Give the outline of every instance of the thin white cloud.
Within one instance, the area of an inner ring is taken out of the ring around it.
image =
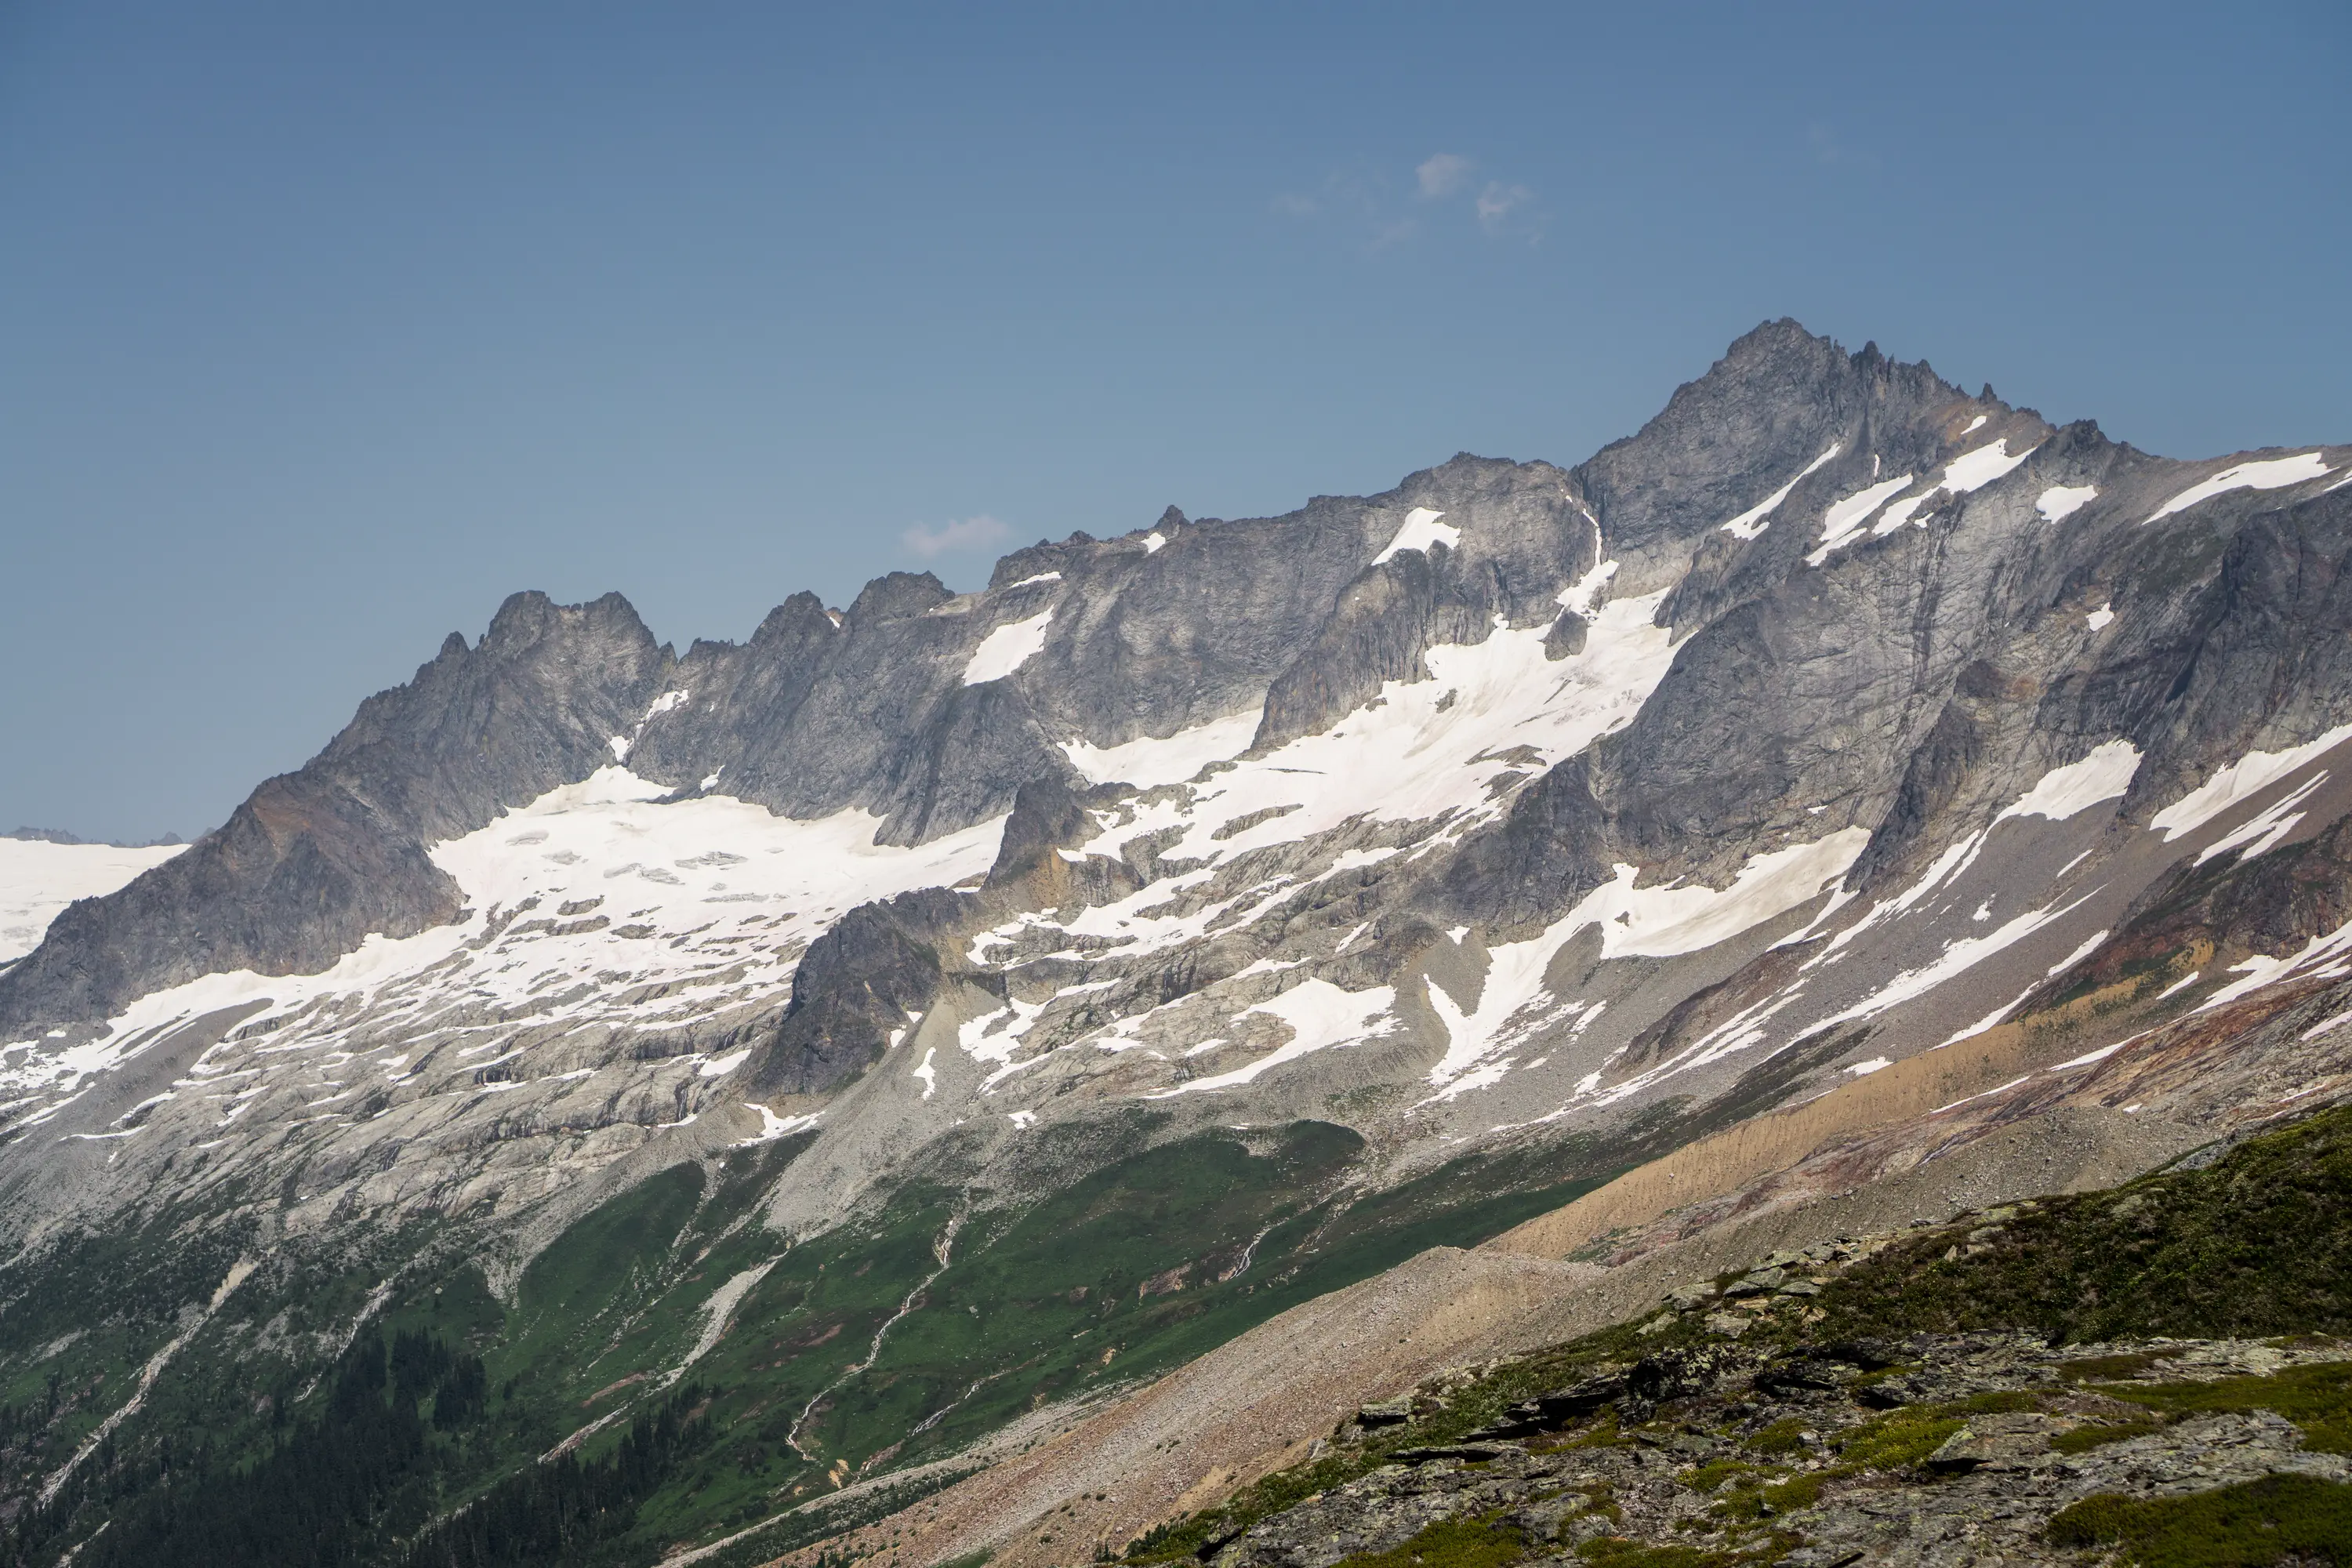
[[[1524,185],[1490,182],[1478,195],[1475,204],[1476,216],[1481,226],[1488,234],[1498,234],[1505,231],[1514,213],[1525,208],[1534,199],[1534,193]]]
[[[1333,173],[1313,192],[1287,192],[1270,198],[1270,209],[1284,217],[1332,226],[1355,233],[1362,248],[1369,253],[1414,244],[1452,228],[1451,215],[1466,213],[1485,235],[1539,243],[1544,224],[1539,202],[1531,187],[1497,179],[1479,182],[1477,162],[1454,153],[1435,153],[1413,166],[1410,193],[1400,193],[1392,173],[1365,168]]]
[[[1432,155],[1415,168],[1419,195],[1425,199],[1435,199],[1452,195],[1465,186],[1475,166],[1470,159],[1454,154],[1442,153]]]
[[[919,524],[906,529],[900,537],[905,547],[918,558],[928,561],[944,554],[991,549],[1009,542],[1013,531],[1001,521],[984,514],[964,519],[951,520],[936,527]]]

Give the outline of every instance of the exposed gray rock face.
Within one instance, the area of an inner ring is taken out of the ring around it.
[[[477,649],[455,634],[410,685],[381,694],[305,769],[268,784],[162,879],[144,879],[108,910],[59,921],[54,947],[0,980],[0,1030],[93,1021],[142,993],[228,969],[293,974],[320,971],[374,931],[404,936],[452,919],[462,901],[422,850],[625,756],[635,773],[687,792],[717,791],[800,818],[856,806],[884,817],[879,842],[914,845],[1002,815],[1034,779],[1079,781],[1057,742],[1072,738],[1108,747],[1259,708],[1276,677],[1297,666],[1271,736],[1418,670],[1422,646],[1480,635],[1491,617],[1552,619],[1547,592],[1591,564],[1596,543],[1559,469],[1464,457],[1371,500],[1321,498],[1297,512],[1265,521],[1192,523],[1172,510],[1146,538],[1043,545],[1006,557],[991,594],[956,598],[930,574],[892,574],[869,584],[837,624],[814,595],[797,594],[771,613],[746,645],[698,642],[680,659],[657,646],[619,595],[566,608],[531,593],[510,598]],[[1366,573],[1416,506],[1478,522],[1440,572],[1418,551]],[[1038,651],[1002,679],[965,684],[975,647],[1000,626],[1049,616]],[[1401,576],[1420,608],[1392,630],[1353,633],[1332,607],[1352,583],[1359,603]]]
[[[1733,1120],[1959,1037],[2063,976],[2189,858],[2313,837],[2342,812],[2323,751],[2259,766],[2179,820],[2157,817],[2252,753],[2287,753],[2352,725],[2345,449],[2171,463],[1780,322],[1752,331],[1639,432],[1572,469],[1460,456],[1369,499],[1322,498],[1276,519],[1194,521],[1172,509],[1143,532],[1041,543],[1006,556],[982,594],[892,573],[839,613],[796,594],[742,643],[661,648],[617,596],[570,608],[519,595],[476,647],[461,639],[200,844],[109,898],[74,905],[0,982],[0,1077],[60,1138],[114,1138],[138,1101],[83,1089],[214,1014],[250,1008],[91,1177],[96,1202],[124,1201],[228,1111],[207,1074],[254,1074],[249,1124],[287,1123],[283,1144],[226,1139],[212,1168],[278,1180],[289,1162],[352,1173],[351,1202],[506,1215],[588,1186],[586,1174],[820,1126],[819,1148],[771,1216],[788,1230],[831,1224],[867,1184],[951,1144],[976,1185],[1038,1120],[1103,1117],[1146,1097],[1174,1131],[1236,1115],[1345,1121],[1411,1169],[1468,1143],[1592,1135],[1649,1115]],[[365,1118],[339,1111],[348,1058],[386,1102]],[[342,965],[373,936],[391,970]]]
[[[2344,1456],[2313,1449],[2294,1423],[2266,1409],[2197,1415],[2168,1425],[2126,1397],[2137,1384],[2205,1384],[2340,1359],[2334,1346],[2306,1358],[2263,1342],[2163,1341],[2151,1347],[2049,1346],[2034,1335],[1925,1335],[1864,1347],[1844,1344],[1785,1361],[1728,1348],[1711,1355],[1675,1352],[1643,1360],[1605,1396],[1613,1421],[1594,1423],[1592,1410],[1529,1410],[1507,1434],[1394,1452],[1391,1462],[1259,1521],[1204,1555],[1217,1568],[1324,1568],[1358,1555],[1397,1551],[1439,1525],[1563,1561],[1642,1550],[1759,1553],[1811,1568],[1866,1562],[1925,1565],[1963,1561],[2062,1564],[2083,1560],[2078,1547],[2046,1537],[2051,1519],[2085,1498],[2179,1498],[2284,1474],[2338,1483],[2352,1478]],[[2102,1355],[2121,1365],[2160,1363],[2161,1373],[2098,1372]],[[1646,1373],[1655,1391],[1647,1398],[1625,1386]],[[1339,1434],[1340,1453],[1377,1424]]]
[[[1305,647],[1295,650],[1268,691],[1255,744],[1263,749],[1322,730],[1378,695],[1383,682],[1430,679],[1423,654],[1432,646],[1483,643],[1493,626],[1549,626],[1565,618],[1557,596],[1561,581],[1580,578],[1598,563],[1599,535],[1589,508],[1577,499],[1570,475],[1545,464],[1513,465],[1464,457],[1406,483],[1398,497],[1443,517],[1475,511],[1480,526],[1454,544],[1404,550],[1370,568],[1345,587]]]
[[[455,918],[463,901],[460,889],[428,858],[426,844],[469,831],[613,758],[611,737],[629,731],[656,691],[667,658],[619,595],[570,608],[522,593],[506,602],[476,648],[455,633],[410,684],[368,700],[345,731],[300,771],[268,781],[219,828],[110,898],[76,903],[57,920],[42,947],[0,977],[0,1034],[100,1020],[138,996],[206,974],[247,968],[267,975],[318,972],[374,933],[402,938]]]

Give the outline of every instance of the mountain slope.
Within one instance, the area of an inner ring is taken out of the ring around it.
[[[702,1385],[700,1458],[675,1453],[610,1538],[615,1561],[760,1520],[791,1500],[941,1458],[1057,1400],[1094,1400],[1437,1244],[1473,1245],[1587,1193],[1626,1226],[1805,1167],[1817,1148],[1927,1112],[1954,1063],[1974,1095],[2157,1027],[2294,1087],[2328,1074],[2326,1036],[2272,1042],[2256,1013],[2334,981],[2347,927],[2332,845],[2352,789],[2332,778],[2352,722],[2337,584],[2352,547],[2352,448],[2169,462],[1776,322],[1749,334],[1641,431],[1571,469],[1461,456],[1371,499],[1320,499],[1281,519],[1160,523],[1014,552],[975,595],[893,574],[838,615],[798,595],[742,644],[661,648],[617,595],[571,608],[520,595],[194,846],[106,898],[72,905],[0,980],[6,1265],[0,1302],[0,1402],[40,1410],[10,1484],[81,1500],[25,1516],[23,1549],[42,1562],[107,1516],[81,1468],[202,1427],[252,1454],[378,1323],[478,1355],[495,1389],[415,1484],[455,1504],[575,1436],[592,1460],[677,1388]],[[1685,1148],[1729,1173],[1694,1191],[1661,1180]]]

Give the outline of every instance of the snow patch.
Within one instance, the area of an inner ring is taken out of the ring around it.
[[[2244,488],[2271,490],[2323,477],[2332,471],[2322,454],[2315,451],[2285,458],[2253,461],[2234,465],[2179,492],[2143,521],[2145,526],[2230,490]]]
[[[1247,748],[1260,722],[1260,713],[1251,710],[1160,738],[1145,738],[1099,748],[1082,739],[1060,743],[1075,769],[1094,784],[1122,781],[1141,789],[1189,781],[1211,763],[1227,760]]]
[[[2103,604],[2085,616],[2086,628],[2094,632],[2100,631],[2116,619],[2110,602]]]
[[[2045,978],[2053,980],[2092,954],[2105,942],[2110,933],[2108,930],[2102,930],[2088,939],[2063,960],[2048,969]]]
[[[2006,437],[1955,458],[1946,468],[1939,488],[1958,494],[1969,493],[2004,476],[2024,461],[2037,447],[2031,447],[2013,455],[2008,453]]]
[[[1770,516],[1801,481],[1837,456],[1842,449],[1842,443],[1834,443],[1790,480],[1759,504],[1721,525],[1721,530],[1743,540],[1752,540],[1762,532]]]
[[[2120,797],[2126,792],[2142,761],[2142,752],[2128,740],[2113,740],[2101,744],[2078,762],[2048,771],[2033,787],[1998,815],[1995,823],[2015,816],[2039,816],[2053,821],[2064,821],[2105,800]]]
[[[1424,508],[1415,508],[1410,511],[1404,523],[1385,549],[1373,558],[1372,565],[1384,563],[1402,551],[1412,550],[1426,552],[1434,545],[1442,542],[1449,548],[1458,548],[1461,530],[1456,526],[1441,522],[1444,513]]]
[[[973,651],[962,677],[963,686],[977,686],[1012,675],[1043,648],[1054,610],[1049,608],[1034,616],[1003,625],[992,629]]]
[[[432,860],[457,881],[475,912],[467,920],[396,940],[376,934],[320,974],[268,976],[245,970],[208,975],[134,1001],[96,1038],[68,1047],[36,1048],[0,1072],[0,1092],[66,1095],[195,1016],[262,1002],[248,1023],[280,1022],[265,1045],[214,1047],[263,1065],[342,1042],[356,1020],[404,1018],[424,1036],[451,1005],[490,1008],[507,1037],[521,1026],[631,1024],[658,1027],[706,1016],[716,1007],[787,994],[801,952],[848,908],[922,887],[946,885],[982,872],[994,861],[1003,818],[911,848],[874,844],[880,819],[856,808],[807,823],[773,816],[761,806],[719,795],[666,803],[670,789],[611,766],[506,814],[479,831],[432,847]],[[723,1076],[740,1055],[698,1064],[699,1077]],[[488,1052],[501,1043],[496,1034],[466,1049]]]
[[[2217,856],[2239,849],[2241,863],[2257,858],[2280,844],[2306,814],[2294,809],[2320,787],[2329,775],[2322,770],[2289,794],[2200,851],[2195,863],[2200,866]]]
[[[48,926],[64,908],[77,900],[111,895],[141,874],[183,852],[184,845],[127,848],[99,845],[71,845],[0,837],[0,963],[18,958],[37,947]]]
[[[1265,846],[1297,842],[1360,818],[1395,822],[1424,821],[1453,814],[1460,832],[1499,815],[1505,804],[1488,786],[1515,769],[1529,776],[1583,750],[1591,741],[1631,721],[1673,662],[1671,634],[1651,623],[1664,592],[1610,602],[1594,616],[1583,652],[1555,662],[1545,658],[1543,628],[1493,630],[1482,644],[1434,646],[1423,655],[1433,679],[1384,683],[1378,697],[1318,734],[1302,737],[1263,757],[1245,759],[1191,790],[1187,800],[1155,802],[1106,826],[1081,851],[1116,856],[1118,846],[1141,834],[1181,826],[1184,836],[1160,849],[1164,858],[1211,868]],[[1141,934],[1140,910],[1162,903],[1181,879],[1170,878],[1116,904],[1091,909],[1067,930],[1116,938]],[[1294,807],[1222,838],[1217,834],[1238,818]],[[1514,764],[1497,759],[1524,746],[1530,760]]]
[[[1168,1098],[1184,1093],[1211,1091],[1249,1083],[1269,1069],[1320,1050],[1350,1045],[1389,1034],[1399,1026],[1391,1013],[1396,997],[1392,987],[1380,985],[1360,993],[1349,993],[1325,980],[1309,979],[1272,999],[1245,1010],[1235,1021],[1258,1014],[1275,1017],[1290,1026],[1292,1037],[1271,1053],[1233,1071],[1192,1080],[1150,1098]]]
[[[1881,504],[1913,483],[1914,476],[1906,473],[1890,479],[1883,480],[1832,504],[1823,513],[1820,547],[1806,557],[1809,563],[1817,567],[1832,552],[1863,537],[1864,523]]]
[[[1882,536],[1902,526],[1939,492],[1968,494],[2007,474],[2032,455],[2033,447],[2011,456],[2005,437],[1965,454],[1947,464],[1937,483],[1916,497],[1907,497],[1892,507],[1871,533]],[[1807,556],[1810,564],[1820,566],[1829,554],[1862,537],[1865,521],[1885,500],[1910,485],[1912,476],[1905,475],[1873,486],[1833,505],[1824,515],[1821,547]]]
[[[762,1127],[760,1132],[738,1143],[735,1147],[750,1147],[779,1140],[815,1125],[823,1112],[814,1112],[802,1115],[780,1116],[762,1103],[745,1101],[746,1108],[754,1110],[761,1118]]]
[[[2204,784],[2157,815],[2150,822],[2170,842],[2198,827],[2352,737],[2352,723],[2334,728],[2308,743],[2276,752],[2253,752],[2217,771]]]
[[[1753,856],[1743,865],[1727,889],[1717,889],[1703,886],[1636,889],[1637,868],[1620,863],[1614,879],[1589,892],[1567,919],[1576,924],[1600,924],[1603,934],[1602,956],[1669,956],[1703,950],[1808,901],[1847,871],[1870,840],[1869,830],[1853,826],[1816,841]]]
[[[1929,963],[1902,973],[1855,1005],[1808,1026],[1790,1044],[1822,1034],[1843,1023],[1868,1019],[1931,991],[2071,913],[2083,900],[2072,904],[2031,911],[2018,917],[1986,935],[1957,939]]]
[[[2054,524],[2072,515],[2097,496],[2098,487],[2086,485],[2076,487],[2054,486],[2044,489],[2036,500],[2036,509],[2046,522]]]

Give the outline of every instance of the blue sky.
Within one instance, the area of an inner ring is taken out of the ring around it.
[[[0,2],[0,820],[133,837],[213,826],[259,777],[299,764],[370,691],[405,679],[453,627],[476,636],[507,592],[625,593],[663,638],[740,637],[798,587],[843,602],[871,574],[915,566],[970,586],[1003,544],[1142,526],[1171,501],[1195,516],[1260,516],[1320,493],[1369,493],[1459,450],[1570,463],[1636,426],[1743,330],[1780,314],[2174,456],[2352,437],[2352,311],[2346,311],[2352,7],[2305,5],[1009,7]]]

